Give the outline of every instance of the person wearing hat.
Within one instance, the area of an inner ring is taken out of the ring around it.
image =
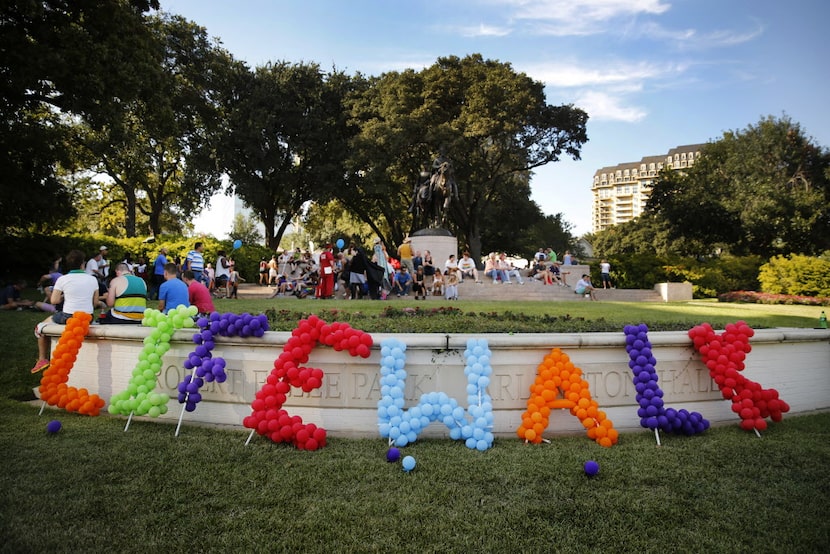
[[[411,275],[416,271],[413,262],[413,251],[411,245],[411,239],[407,235],[404,239],[402,244],[398,247],[397,252],[399,258],[402,266],[406,267]]]
[[[332,298],[334,294],[335,268],[335,262],[332,250],[334,246],[330,243],[326,243],[323,251],[319,257],[319,271],[318,284],[314,295],[319,299],[323,299]]]
[[[98,269],[101,274],[101,279],[106,280],[109,274],[109,269],[110,265],[106,257],[108,253],[108,246],[100,246],[99,250],[101,258],[98,264]]]

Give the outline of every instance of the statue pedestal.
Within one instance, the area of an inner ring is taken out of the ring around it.
[[[433,265],[443,273],[444,264],[447,260],[450,254],[454,254],[457,260],[459,255],[457,238],[452,235],[448,230],[440,228],[431,228],[417,231],[411,235],[411,242],[413,253],[418,252],[423,256],[425,251],[429,250],[433,259]]]

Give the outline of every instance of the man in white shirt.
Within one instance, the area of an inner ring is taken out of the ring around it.
[[[470,252],[464,251],[457,265],[459,273],[462,278],[462,283],[464,277],[472,277],[476,283],[481,283],[475,263],[470,257]]]
[[[509,285],[510,281],[511,283],[510,278],[514,276],[520,285],[524,285],[524,281],[518,269],[514,267],[512,263],[506,259],[506,255],[503,251],[499,256],[499,261],[498,268],[502,270],[506,276],[506,281]]]
[[[581,279],[576,283],[574,292],[579,295],[589,295],[592,301],[596,301],[597,299],[595,295],[595,289],[591,283],[590,276],[587,274],[583,274]]]
[[[99,249],[100,256],[100,260],[98,263],[98,269],[101,275],[101,279],[104,280],[108,277],[110,266],[109,262],[106,258],[108,251],[108,246],[101,246]]]
[[[68,273],[62,276],[55,282],[50,300],[53,305],[59,305],[59,310],[35,327],[35,332],[38,342],[38,360],[30,372],[37,373],[49,367],[50,337],[42,334],[43,327],[49,323],[63,324],[77,312],[93,313],[95,307],[99,300],[99,289],[98,280],[90,275],[86,274],[83,268],[84,254],[76,249],[67,254],[65,261]]]

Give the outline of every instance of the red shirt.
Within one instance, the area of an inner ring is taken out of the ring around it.
[[[194,280],[188,286],[188,296],[190,304],[197,307],[199,313],[209,314],[215,311],[215,309],[209,290],[201,283]]]

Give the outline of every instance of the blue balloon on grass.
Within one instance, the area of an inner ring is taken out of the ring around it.
[[[402,459],[402,464],[404,471],[408,473],[414,469],[416,465],[416,462],[413,456],[407,456]]]
[[[58,420],[52,420],[47,424],[46,429],[48,433],[53,434],[57,433],[61,430],[62,426],[61,422]]]
[[[596,461],[590,460],[585,462],[584,466],[584,470],[587,476],[591,477],[596,475],[599,471],[599,465]]]
[[[342,249],[344,247],[345,243],[344,239],[341,238],[336,240],[336,245],[338,249]]]
[[[233,244],[233,248],[236,249],[237,249],[241,248],[242,244],[242,242],[240,239],[236,239]]]

